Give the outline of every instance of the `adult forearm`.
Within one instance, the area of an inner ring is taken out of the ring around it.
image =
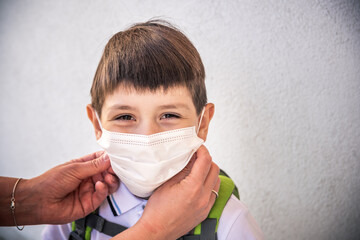
[[[57,166],[36,177],[27,180],[23,178],[17,185],[15,191],[15,208],[13,214],[10,208],[13,189],[17,180],[16,178],[0,177],[0,226],[28,225],[37,224],[61,224],[70,222],[83,217],[96,209],[105,199],[108,194],[115,192],[119,184],[118,179],[114,177],[110,170],[110,162],[108,157],[101,151],[78,158]],[[14,215],[16,220],[16,225],[14,219]]]

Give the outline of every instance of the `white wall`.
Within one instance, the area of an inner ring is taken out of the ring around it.
[[[207,145],[215,161],[233,177],[239,188],[242,200],[247,204],[268,239],[358,239],[360,219],[360,16],[360,1],[297,1],[256,1],[252,0],[202,1],[43,1],[0,1],[0,154],[0,175],[29,178],[37,175],[55,165],[98,149],[90,124],[86,117],[85,106],[90,101],[89,91],[94,73],[104,46],[111,35],[136,22],[160,16],[178,25],[188,36],[199,50],[206,68],[209,100],[215,103],[216,111]],[[0,228],[0,239],[38,239],[42,227],[27,227],[20,234],[12,228]]]

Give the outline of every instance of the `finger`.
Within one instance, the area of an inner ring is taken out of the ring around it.
[[[103,171],[103,172],[93,175],[92,178],[94,184],[99,181],[103,182],[105,178],[106,173],[107,175],[107,170]]]
[[[112,168],[113,167],[109,167],[107,170],[107,172],[111,174],[116,175]]]
[[[195,152],[194,154],[187,165],[185,170],[186,172],[185,171],[186,176],[190,174],[193,166],[197,158],[197,153]]]
[[[221,180],[218,176],[217,182],[214,188],[215,191],[218,192],[219,192],[220,187],[221,183]]]
[[[100,206],[103,201],[104,201],[108,194],[108,187],[105,183],[101,182],[97,182],[95,185],[95,191],[92,195],[92,200],[93,208],[94,210]]]
[[[181,181],[190,174],[191,170],[196,159],[196,152],[192,157],[188,164],[186,165],[184,169],[183,169],[177,174],[167,181],[166,183],[172,185],[180,182]]]
[[[197,158],[195,161],[191,171],[189,175],[189,177],[193,178],[198,182],[204,183],[205,180],[208,174],[211,167],[212,160],[210,155],[208,151],[204,145],[202,145],[197,151]]]
[[[84,162],[77,163],[73,163],[73,166],[70,166],[73,168],[74,172],[79,179],[85,179],[93,176],[107,170],[110,166],[110,162],[109,158],[107,154],[104,154],[99,157],[93,160]]]
[[[102,182],[96,182],[95,187],[94,184],[90,181],[84,181],[84,182],[81,186],[79,194],[79,198],[85,215],[86,215],[95,210],[105,199],[107,195],[108,191],[107,185]]]
[[[83,210],[83,214],[86,216],[89,212],[91,212],[93,208],[92,199],[92,194],[94,191],[94,185],[90,179],[89,179],[82,181],[82,182],[79,187],[79,191],[78,196],[80,202]]]
[[[206,178],[205,183],[205,187],[210,190],[214,189],[215,186],[219,178],[219,174],[220,170],[218,166],[213,161],[211,164],[211,168],[210,168],[208,176]]]
[[[211,208],[209,209],[211,209],[215,202],[217,197],[215,193],[211,190],[210,194],[212,195],[210,195],[209,206],[207,206]],[[213,190],[217,192],[218,194],[219,190],[221,181],[220,178],[218,178]]]
[[[94,184],[99,181],[103,181],[104,179],[103,174],[101,173],[97,174],[92,176],[92,180]]]
[[[115,176],[111,174],[107,173],[104,178],[105,183],[108,185],[108,189],[109,193],[110,194],[114,192],[118,189],[119,185],[119,179]]]
[[[100,157],[101,156],[106,152],[102,151],[97,151],[99,152],[95,152],[79,158],[75,159],[73,159],[63,164],[63,165],[67,165],[75,163],[84,162],[90,161]]]
[[[102,151],[98,151],[93,153],[92,153],[82,157],[75,159],[72,160],[72,162],[84,162],[91,161],[95,159],[100,157],[101,156],[106,152]]]
[[[105,177],[107,174],[107,170],[106,170],[102,172],[101,172],[100,176],[101,174],[101,180],[100,181],[104,182],[105,181]]]

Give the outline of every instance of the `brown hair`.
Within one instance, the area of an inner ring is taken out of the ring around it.
[[[92,105],[100,117],[102,107],[104,103],[106,95],[110,94],[121,84],[133,87],[138,91],[144,91],[146,90],[155,91],[162,87],[165,92],[170,87],[181,86],[186,86],[190,93],[198,115],[207,102],[204,67],[199,54],[197,50],[186,36],[177,29],[165,21],[154,20],[143,23],[135,24],[127,30],[116,33],[109,41],[105,47],[104,51],[95,74],[91,90]]]

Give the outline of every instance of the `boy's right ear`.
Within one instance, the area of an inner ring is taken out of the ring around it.
[[[102,131],[100,125],[98,121],[99,121],[96,115],[95,109],[90,105],[92,104],[88,104],[86,107],[87,113],[89,119],[92,123],[94,128],[95,134],[97,140],[100,139],[101,135],[102,135]]]

